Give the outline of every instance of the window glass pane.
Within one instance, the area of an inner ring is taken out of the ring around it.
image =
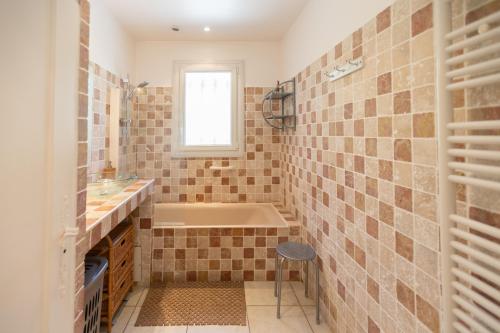
[[[231,145],[231,72],[186,72],[185,78],[185,146],[213,145]]]

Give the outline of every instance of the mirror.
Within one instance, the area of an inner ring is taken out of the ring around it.
[[[116,75],[96,64],[90,62],[89,67],[88,94],[89,101],[88,120],[88,160],[87,177],[89,183],[94,183],[104,179],[122,180],[136,177],[136,163],[137,113],[133,111],[134,105],[133,100],[139,88],[132,85],[126,80],[121,79]],[[145,82],[140,84],[140,89],[148,84]]]

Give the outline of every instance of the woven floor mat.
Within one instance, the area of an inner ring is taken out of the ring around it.
[[[169,283],[165,286],[154,286],[150,288],[141,309],[135,326],[173,326],[196,325],[246,325],[246,308],[244,286],[242,281],[226,282],[183,282]]]

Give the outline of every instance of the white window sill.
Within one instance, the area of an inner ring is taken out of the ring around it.
[[[240,150],[222,151],[206,150],[208,151],[185,151],[180,150],[180,151],[172,151],[172,157],[177,158],[197,158],[195,157],[211,158],[236,157],[240,158],[244,156],[244,151]]]

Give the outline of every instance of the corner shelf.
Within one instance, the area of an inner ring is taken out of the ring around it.
[[[276,100],[282,99],[292,95],[294,94],[290,92],[282,92],[284,91],[277,92],[274,90],[269,93],[268,92],[268,96],[266,95],[269,99]]]
[[[295,129],[296,125],[295,87],[295,80],[293,79],[278,84],[277,87],[265,95],[262,104],[262,112],[264,119],[271,127],[283,130],[288,128]],[[279,112],[273,111],[274,102],[279,103]]]

